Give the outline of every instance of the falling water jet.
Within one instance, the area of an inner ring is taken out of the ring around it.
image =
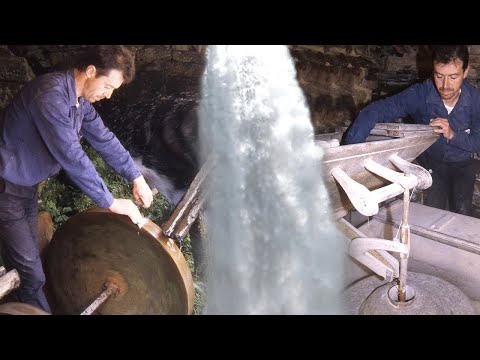
[[[210,175],[207,187],[206,221],[208,234],[207,253],[209,258],[205,314],[338,314],[342,312],[342,301],[344,242],[330,215],[328,194],[323,183],[321,166],[322,150],[314,144],[313,129],[303,93],[298,85],[293,62],[287,46],[210,46],[207,50],[207,65],[202,82],[202,97],[199,110],[200,126],[200,139],[204,158],[211,153],[215,156],[215,166]]]

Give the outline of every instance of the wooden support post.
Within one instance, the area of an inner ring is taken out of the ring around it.
[[[180,201],[167,221],[161,226],[165,235],[176,240],[180,240],[186,236],[191,226],[195,220],[204,202],[205,194],[201,194],[200,190],[204,182],[214,165],[213,157],[210,156],[192,182],[189,188]]]
[[[20,286],[20,278],[18,273],[17,270],[13,269],[2,276],[0,276],[0,298],[1,298]]]

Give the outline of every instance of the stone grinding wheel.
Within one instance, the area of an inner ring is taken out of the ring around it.
[[[29,304],[16,302],[5,303],[0,305],[0,315],[50,315],[50,314],[41,309],[36,307]]]
[[[173,241],[163,234],[162,229],[150,220],[140,229],[126,216],[112,213],[107,209],[93,208],[73,216],[54,233],[46,255],[46,270],[47,282],[55,300],[56,307],[55,314],[80,314],[99,297],[104,289],[105,282],[110,281],[119,287],[119,293],[116,297],[111,296],[96,310],[94,314],[191,314],[193,310],[194,287],[191,273],[183,254]]]

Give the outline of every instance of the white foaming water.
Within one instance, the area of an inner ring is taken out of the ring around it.
[[[296,72],[288,48],[284,46],[210,46],[207,51],[207,66],[203,79],[200,112],[200,137],[204,155],[211,152],[216,155],[216,164],[208,181],[208,201],[206,205],[208,272],[205,314],[340,314],[343,310],[342,298],[344,241],[334,224],[329,211],[329,200],[322,178],[321,162],[322,150],[314,144],[314,133],[305,99],[296,79]]]

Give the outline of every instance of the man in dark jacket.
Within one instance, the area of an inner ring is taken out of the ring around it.
[[[466,45],[443,45],[434,47],[433,56],[433,78],[411,86],[405,90],[393,96],[371,103],[363,109],[353,123],[345,137],[344,143],[349,144],[363,142],[377,122],[391,122],[396,119],[409,116],[418,124],[427,124],[440,127],[436,132],[443,134],[423,155],[424,166],[432,172],[433,183],[427,194],[426,205],[442,209],[448,209],[459,214],[470,215],[475,178],[473,154],[480,151],[480,91],[464,81],[469,71],[469,53]]]
[[[74,69],[42,75],[25,85],[0,116],[0,240],[2,244],[2,258],[7,269],[15,269],[19,272],[21,283],[19,288],[12,293],[14,300],[30,304],[50,312],[42,287],[46,281],[39,255],[37,217],[38,213],[37,186],[40,182],[56,174],[63,168],[70,178],[81,190],[101,207],[108,208],[115,213],[127,215],[135,224],[140,224],[143,218],[136,205],[129,199],[114,199],[104,182],[99,176],[94,166],[83,150],[80,140],[82,135],[89,143],[117,173],[133,184],[134,199],[141,199],[145,207],[149,207],[153,199],[152,192],[134,163],[130,155],[104,124],[91,103],[111,96],[112,92],[133,79],[135,71],[133,55],[125,48],[119,45],[94,47],[86,57]]]

